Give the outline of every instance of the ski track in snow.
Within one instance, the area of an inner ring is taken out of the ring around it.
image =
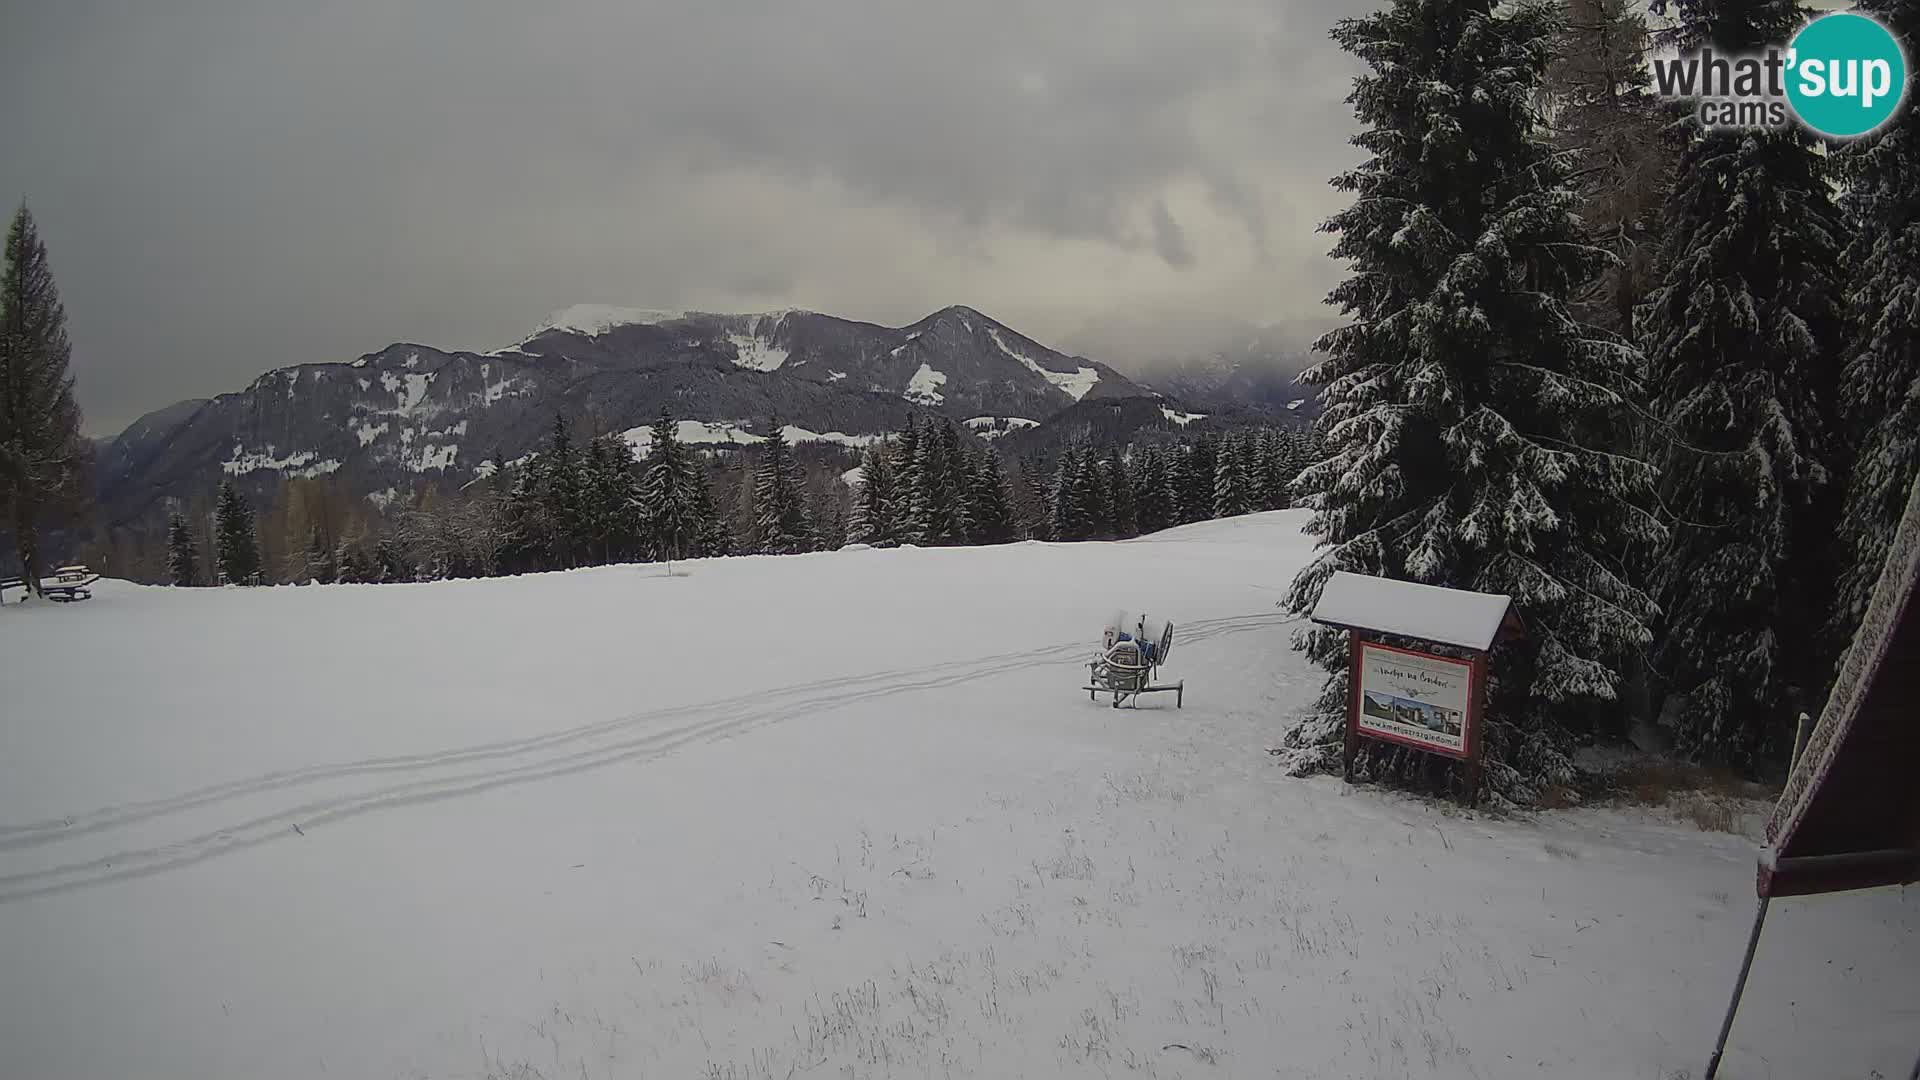
[[[194,790],[169,798],[99,808],[52,819],[0,827],[0,851],[43,847],[249,796],[285,792],[326,781],[366,775],[422,773],[479,762],[507,762],[492,768],[400,782],[386,787],[310,800],[175,841],[0,877],[0,905],[176,869],[278,839],[301,835],[294,830],[408,805],[455,798],[506,786],[544,780],[636,759],[660,757],[688,745],[741,734],[767,724],[879,698],[931,690],[1039,666],[1084,662],[1091,650],[1084,640],[1038,649],[984,656],[961,662],[833,678],[690,705],[660,709],[524,739],[506,740],[434,753],[391,756],[274,772]],[[1196,621],[1179,628],[1183,650],[1217,637],[1291,623],[1293,615],[1256,613]],[[679,720],[679,725],[636,735],[631,730],[648,722]]]

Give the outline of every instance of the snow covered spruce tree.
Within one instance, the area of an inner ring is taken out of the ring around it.
[[[1621,553],[1662,538],[1659,523],[1641,506],[1654,478],[1649,467],[1593,448],[1613,445],[1636,355],[1628,345],[1574,322],[1567,299],[1605,265],[1606,254],[1583,242],[1562,163],[1542,140],[1530,102],[1547,63],[1555,15],[1543,6],[1498,6],[1491,0],[1399,0],[1383,11],[1338,23],[1332,37],[1368,65],[1349,98],[1364,129],[1354,140],[1370,157],[1332,183],[1356,198],[1322,228],[1340,236],[1331,254],[1351,261],[1354,273],[1329,296],[1350,320],[1315,343],[1326,358],[1305,376],[1324,388],[1320,429],[1329,454],[1295,481],[1324,551],[1296,577],[1287,602],[1293,612],[1310,612],[1332,572],[1343,570],[1512,596],[1531,634],[1496,654],[1485,736],[1489,779],[1498,793],[1522,803],[1572,775],[1562,734],[1614,700],[1624,655],[1647,644],[1653,607],[1622,575]],[[1295,732],[1289,764],[1300,771],[1336,764],[1347,695],[1345,633],[1315,629],[1300,634],[1310,657],[1331,672],[1314,723]],[[1375,776],[1399,776],[1418,766],[1418,756],[1383,745],[1363,749],[1359,767]]]
[[[1057,459],[1049,497],[1049,532],[1054,540],[1070,541],[1086,539],[1092,529],[1085,501],[1087,485],[1082,473],[1090,467],[1079,447],[1069,446],[1061,450]]]
[[[1666,132],[1671,120],[1653,91],[1647,58],[1654,45],[1641,0],[1567,0],[1544,90],[1552,108],[1553,145],[1568,152],[1574,160],[1579,209],[1592,242],[1610,251],[1616,258],[1576,301],[1575,312],[1592,323],[1626,336],[1633,333],[1634,311],[1652,284],[1657,244],[1653,242],[1661,206],[1672,175],[1674,150]]]
[[[1017,472],[1013,482],[1013,511],[1022,537],[1045,540],[1051,538],[1048,502],[1042,481],[1045,471],[1037,459],[1029,455],[1019,459]]]
[[[695,554],[705,557],[719,557],[733,554],[736,546],[728,515],[720,512],[712,478],[704,464],[695,459],[694,464],[694,499],[700,524],[696,539]]]
[[[1834,578],[1830,550],[1842,461],[1832,414],[1839,362],[1839,219],[1828,189],[1828,166],[1806,135],[1792,126],[1772,133],[1727,129],[1695,131],[1684,149],[1663,217],[1656,284],[1635,320],[1647,353],[1663,502],[1673,521],[1670,539],[1651,564],[1653,593],[1663,612],[1652,661],[1668,692],[1665,708],[1679,749],[1699,759],[1745,766],[1759,756],[1785,754],[1799,707],[1818,713],[1834,658],[1821,636]],[[1807,12],[1783,0],[1688,0],[1676,4],[1685,48],[1709,44],[1724,54],[1746,53],[1790,37]]]
[[[850,536],[854,541],[875,546],[888,546],[897,541],[896,511],[897,507],[896,477],[894,470],[891,445],[886,439],[866,447],[862,454],[860,480],[855,495],[853,520],[850,529]]]
[[[1185,453],[1178,457],[1176,467],[1178,494],[1178,519],[1182,524],[1206,520],[1214,516],[1218,452],[1218,440],[1210,433],[1201,436],[1185,448]]]
[[[1137,502],[1132,482],[1118,446],[1109,448],[1104,471],[1111,512],[1111,532],[1117,538],[1129,538],[1139,534]]]
[[[199,558],[197,545],[191,527],[185,518],[177,513],[170,517],[168,532],[168,582],[175,586],[193,586],[199,584],[198,562]]]
[[[1909,101],[1885,128],[1840,150],[1835,159],[1846,184],[1843,206],[1854,233],[1842,263],[1856,283],[1849,299],[1846,359],[1839,391],[1839,409],[1847,438],[1855,452],[1839,526],[1840,570],[1827,651],[1839,655],[1859,627],[1910,490],[1920,477],[1920,113],[1913,104],[1913,73],[1909,72]],[[1904,44],[1909,58],[1920,58],[1920,0],[1861,0],[1860,10],[1880,18]]]
[[[1021,532],[1013,504],[1012,495],[997,455],[990,449],[980,453],[973,464],[969,484],[970,518],[974,542],[984,544],[1001,544],[1021,539]]]
[[[224,583],[244,585],[256,584],[261,567],[261,560],[255,530],[254,513],[244,496],[240,494],[230,480],[221,484],[216,502],[215,514],[216,520],[217,567]]]
[[[607,434],[589,441],[581,461],[582,527],[586,562],[602,564],[635,557],[644,557],[646,553],[639,510],[639,479],[632,450],[620,434]]]
[[[970,490],[969,463],[955,427],[950,420],[945,420],[937,430],[937,435],[922,444],[932,446],[934,452],[923,472],[927,478],[934,523],[938,534],[936,542],[943,544],[964,544],[970,540],[972,528],[968,505]]]
[[[638,515],[648,554],[654,559],[669,561],[685,557],[697,548],[703,523],[698,488],[700,466],[677,438],[677,423],[663,410],[652,426],[647,458],[638,496]]]
[[[815,545],[814,528],[808,514],[801,473],[779,422],[776,417],[769,423],[769,433],[763,445],[754,488],[755,521],[754,538],[756,551],[765,554],[786,554],[813,550]]]
[[[13,533],[21,570],[31,592],[39,593],[42,573],[38,532],[58,513],[75,508],[86,495],[92,448],[80,433],[80,412],[74,397],[65,315],[45,250],[30,211],[23,205],[17,210],[7,233],[0,276],[0,507]]]
[[[1255,508],[1248,456],[1248,440],[1239,434],[1230,434],[1221,441],[1216,461],[1213,497],[1213,517],[1227,517],[1242,515]]]
[[[923,438],[931,438],[931,430],[923,431],[915,418],[910,414],[893,447],[894,502],[893,507],[894,540],[903,544],[923,545],[933,542],[933,530],[931,498],[924,469],[925,455],[921,445]]]
[[[1159,447],[1149,445],[1135,451],[1129,476],[1129,483],[1132,488],[1137,529],[1141,534],[1153,533],[1170,526],[1174,520],[1175,498],[1169,482],[1166,458]]]

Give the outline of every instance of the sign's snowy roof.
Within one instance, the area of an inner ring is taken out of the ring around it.
[[[1311,616],[1312,621],[1341,628],[1386,633],[1482,651],[1489,650],[1509,615],[1512,600],[1507,596],[1433,586],[1341,571],[1331,575]]]

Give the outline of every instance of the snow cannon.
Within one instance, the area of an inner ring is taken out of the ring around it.
[[[1167,685],[1155,685],[1153,679],[1171,651],[1174,627],[1170,621],[1122,612],[1115,613],[1104,629],[1100,651],[1090,665],[1089,700],[1097,700],[1101,693],[1111,694],[1114,709],[1130,702],[1137,709],[1140,695],[1171,691],[1176,694],[1176,708],[1183,707],[1183,681]]]

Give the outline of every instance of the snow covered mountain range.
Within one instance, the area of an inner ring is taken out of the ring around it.
[[[149,519],[168,499],[206,494],[223,478],[262,494],[290,477],[333,476],[353,495],[381,502],[429,481],[453,489],[529,453],[558,412],[605,431],[641,431],[664,406],[684,421],[689,434],[717,442],[752,442],[775,414],[794,438],[858,444],[901,424],[909,412],[949,416],[983,433],[1028,428],[1083,402],[1154,394],[1102,364],[1056,352],[969,307],[948,307],[905,327],[890,328],[797,309],[753,315],[646,311],[583,304],[558,312],[527,339],[490,353],[448,352],[418,344],[396,344],[348,363],[303,364],[270,371],[239,392],[169,406],[141,418],[100,449],[99,492],[108,528]]]

